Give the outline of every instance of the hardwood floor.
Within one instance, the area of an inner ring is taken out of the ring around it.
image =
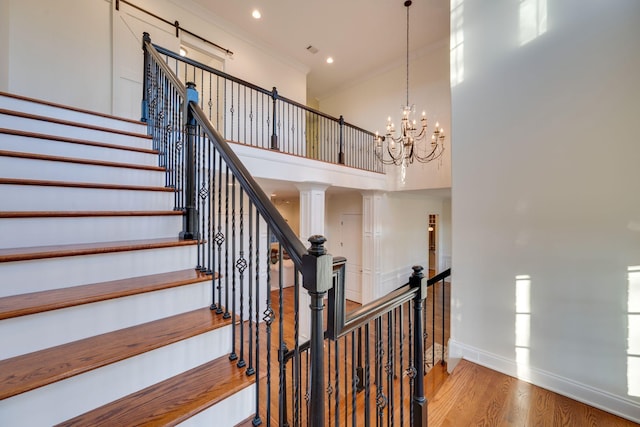
[[[429,426],[569,426],[633,426],[637,424],[517,379],[463,360],[456,367],[451,375],[447,373],[446,365],[436,364],[424,378],[425,394],[428,401]],[[264,405],[267,400],[267,385],[264,377],[260,383],[261,420],[263,425],[282,425],[278,421],[277,372],[277,360],[272,360],[272,369],[276,370],[273,378],[271,404],[268,413]],[[435,337],[437,343],[441,341],[443,324],[441,313],[437,310],[434,317],[430,312],[427,321],[427,332]],[[293,315],[293,291],[288,287],[283,294],[285,320]],[[284,334],[288,343],[293,342],[293,322],[284,321]],[[341,425],[352,425],[350,412],[340,414]],[[356,413],[364,412],[364,397],[358,393]],[[444,330],[446,343],[449,337],[449,318],[445,315]],[[440,287],[433,298],[431,289],[427,301],[440,301]],[[348,302],[347,311],[353,310],[359,304]],[[447,283],[445,305],[449,306],[449,287]],[[363,416],[358,414],[357,425],[364,425]],[[252,426],[252,418],[237,425]],[[325,425],[335,425],[332,418],[326,417]],[[276,354],[277,342],[272,342],[272,354]],[[372,405],[375,405],[375,387],[371,394]],[[266,366],[266,362],[261,356],[261,370]],[[289,381],[287,395],[292,396],[291,385]],[[376,425],[376,419],[372,416],[370,425]],[[397,415],[393,424],[401,425]],[[277,301],[277,292],[273,292],[272,299]],[[347,358],[351,350],[347,344]],[[386,417],[381,425],[388,425]],[[409,422],[405,414],[405,426]],[[352,398],[347,391],[347,399]]]
[[[462,360],[429,402],[429,426],[581,426],[637,426],[637,424],[619,417],[517,379],[467,361]]]

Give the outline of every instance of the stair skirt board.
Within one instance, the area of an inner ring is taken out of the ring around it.
[[[145,123],[94,113],[61,105],[35,99],[8,94],[0,93],[0,108],[26,113],[54,118],[67,121],[91,124],[95,126],[116,129],[123,131],[138,133],[146,133],[147,127]]]
[[[176,237],[181,230],[183,218],[178,215],[168,215],[164,216],[129,216],[95,217],[89,216],[81,217],[3,218],[0,222],[0,235],[2,239],[0,243],[0,248],[15,248],[24,247],[89,243],[98,241],[103,242]]]
[[[231,351],[231,326],[227,326],[109,365],[0,401],[0,425],[13,426],[51,426],[98,407],[219,357],[223,357]]]
[[[137,250],[134,255],[130,251],[81,256],[53,258],[37,260],[0,263],[0,297],[80,285],[102,281],[108,281],[194,268],[196,264],[196,252],[192,246],[180,246],[157,249]]]
[[[51,137],[45,134],[30,134],[20,135],[0,129],[0,149],[14,151],[44,155],[74,157],[92,160],[131,163],[147,166],[158,166],[158,154],[153,152],[140,151],[126,147],[117,147],[106,144],[102,145],[89,141]]]
[[[138,325],[171,316],[210,306],[212,281],[208,281],[173,288],[88,304],[3,320],[0,324],[0,336],[3,336],[3,344],[0,350],[0,360],[9,358],[105,333]],[[66,325],[62,329],[59,325]]]
[[[10,211],[81,211],[92,210],[96,211],[117,210],[169,210],[173,209],[174,192],[165,191],[131,190],[52,186],[22,185],[9,184],[0,186],[0,200],[3,200],[3,210]]]

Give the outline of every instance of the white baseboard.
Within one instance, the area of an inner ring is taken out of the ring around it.
[[[449,357],[454,367],[457,360],[464,359],[477,364],[520,379],[527,382],[605,411],[640,424],[640,404],[623,397],[578,382],[534,367],[528,367],[526,373],[518,375],[518,367],[515,360],[507,358],[449,339]]]

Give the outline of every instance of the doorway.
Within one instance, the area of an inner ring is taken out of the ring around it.
[[[345,288],[346,299],[362,304],[362,294],[361,290],[362,282],[362,214],[349,214],[343,213],[340,217],[340,244],[342,253],[347,260],[345,276]]]
[[[432,277],[436,274],[438,266],[438,214],[429,214],[428,217],[428,267],[429,271],[428,273],[428,277]]]

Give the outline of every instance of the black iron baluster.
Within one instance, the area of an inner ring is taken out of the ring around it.
[[[241,186],[240,188],[239,201],[239,212],[240,222],[239,227],[240,229],[239,234],[240,238],[239,243],[239,258],[236,264],[239,274],[240,299],[239,322],[238,321],[240,336],[239,338],[240,354],[237,366],[243,368],[246,364],[244,357],[244,272],[247,267],[247,262],[244,256],[244,192]]]
[[[282,246],[278,241],[278,252],[277,256],[279,268],[278,287],[278,305],[279,315],[278,336],[279,362],[279,403],[279,418],[281,425],[285,424],[286,416],[286,370],[285,372],[286,364],[284,356],[288,350],[284,340],[284,314],[283,291],[283,276],[284,272],[283,263],[283,251]]]
[[[256,263],[255,268],[255,319],[256,323],[255,332],[255,358],[256,392],[255,396],[256,406],[256,412],[253,421],[254,426],[260,425],[262,422],[260,416],[260,363],[260,327],[259,327],[260,311],[259,305],[260,297],[260,218],[256,209],[255,224],[255,259]]]
[[[210,309],[216,311],[221,308],[221,299],[216,300],[216,282],[219,283],[220,279],[215,277],[219,270],[215,272],[216,260],[214,245],[216,244],[216,236],[213,234],[216,229],[216,221],[220,221],[220,217],[215,215],[216,195],[216,186],[220,186],[220,182],[216,179],[216,170],[215,172],[216,159],[218,155],[216,150],[213,150],[210,158],[210,170],[209,174],[211,178],[210,196],[209,203],[210,229],[208,233],[211,258],[210,265],[210,271],[214,276],[212,282],[212,302]]]
[[[335,426],[339,427],[339,414],[340,393],[339,380],[340,380],[339,351],[340,346],[339,345],[340,340],[336,340],[334,343],[335,348],[334,355],[335,384],[334,396],[335,416]]]
[[[383,422],[383,418],[385,405],[384,405],[383,380],[383,355],[384,353],[382,339],[382,321],[381,317],[375,318],[375,373],[376,395],[376,426],[381,426]]]
[[[326,407],[328,411],[328,425],[331,426],[332,424],[332,407],[331,403],[334,390],[332,383],[331,377],[332,357],[331,358],[332,352],[332,343],[333,342],[329,341],[326,346],[327,350],[327,354],[326,385],[327,383],[326,389],[327,397],[326,402],[328,403]],[[323,408],[319,408],[323,411],[325,410],[324,406]],[[337,343],[336,340],[333,344]]]
[[[278,93],[276,87],[273,87],[272,94],[273,107],[272,122],[271,149],[275,150],[279,150],[278,141],[278,136],[276,126],[276,121],[277,117],[276,112],[276,104],[278,97]]]
[[[215,242],[217,246],[217,271],[219,275],[222,275],[222,245],[225,240],[225,236],[222,232],[222,189],[223,185],[222,176],[222,156],[218,156],[218,197],[217,204],[218,208],[217,213],[217,232],[215,238]],[[222,314],[224,310],[222,306],[222,279],[221,276],[218,280],[217,288],[218,292],[218,304],[216,310],[216,314]]]
[[[414,386],[412,402],[412,406],[414,414],[413,427],[427,426],[427,402],[424,396],[424,366],[423,362],[424,354],[422,335],[422,318],[423,302],[426,297],[426,281],[422,272],[423,268],[419,266],[413,266],[414,271],[409,281],[411,287],[420,287],[414,299],[415,340],[414,349],[414,364],[416,368],[416,380]]]
[[[364,332],[365,360],[363,370],[365,399],[364,422],[365,426],[371,426],[370,413],[370,369],[370,330],[369,323],[366,323]]]
[[[356,335],[355,331],[351,331],[351,367],[352,383],[351,388],[352,422],[352,426],[357,426],[357,409],[357,403],[356,398],[358,390],[359,384],[359,377],[356,370],[356,346],[358,346],[358,352],[360,352],[360,339],[358,338],[358,342],[356,342]],[[361,332],[361,328],[358,328],[358,337],[360,336]],[[344,425],[347,425],[346,421]]]
[[[294,346],[295,352],[293,362],[294,375],[293,394],[294,398],[293,406],[294,414],[293,418],[294,426],[299,426],[301,422],[301,401],[300,397],[302,388],[301,387],[301,359],[299,341],[299,306],[300,302],[299,285],[299,273],[297,267],[294,267]]]
[[[225,234],[224,247],[225,254],[224,265],[224,271],[225,269],[224,278],[225,278],[224,285],[225,302],[223,318],[227,319],[231,317],[229,310],[229,260],[229,210],[229,188],[230,184],[229,180],[230,176],[228,164],[226,165],[225,178],[225,212],[224,217],[225,229],[224,236]]]
[[[389,312],[387,315],[387,363],[385,369],[387,376],[387,425],[393,425],[393,385],[394,381],[393,376],[394,351],[393,342],[393,321],[392,317],[393,313]]]
[[[235,266],[237,261],[236,258],[236,185],[236,179],[233,174],[231,177],[231,244],[232,248],[231,251],[232,265]],[[231,316],[234,320],[237,318],[236,303],[236,276],[234,268],[232,266],[231,289]],[[236,353],[236,325],[232,329],[232,337],[231,341],[232,345],[231,352],[229,356],[230,361],[236,360],[238,357]]]
[[[404,369],[403,371],[404,363],[404,342],[405,338],[404,329],[404,321],[405,317],[404,312],[404,305],[399,306],[399,315],[400,319],[399,326],[399,335],[400,339],[399,352],[399,363],[401,379],[400,384],[400,425],[404,427],[404,404],[405,400],[404,393]]]
[[[267,276],[266,287],[266,308],[263,313],[263,317],[266,327],[266,391],[266,414],[267,424],[269,427],[271,420],[271,325],[274,319],[274,313],[272,307],[271,294],[270,290],[271,288],[270,267],[269,269],[270,255],[269,243],[271,240],[271,230],[268,226],[267,231],[267,238],[266,259],[267,267],[266,272]]]
[[[252,230],[253,224],[253,216],[254,208],[253,203],[249,201],[248,228],[249,235],[248,240],[248,250],[249,256],[248,267],[249,271],[248,280],[248,340],[248,356],[249,358],[246,373],[248,375],[252,375],[256,372],[253,366],[253,325],[254,321],[253,312],[253,288],[254,284],[252,272],[253,270],[253,261],[254,257],[253,246],[253,238],[254,234]],[[256,329],[258,326],[258,320],[255,319]]]

